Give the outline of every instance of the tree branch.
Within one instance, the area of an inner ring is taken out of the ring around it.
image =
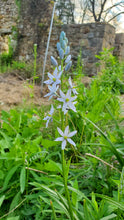
[[[124,14],[124,10],[123,12],[121,12],[115,15],[115,16],[108,20],[108,22],[112,21],[112,20],[122,14]]]

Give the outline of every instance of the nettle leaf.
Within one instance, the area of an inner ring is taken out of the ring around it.
[[[28,139],[30,139],[33,135],[34,137],[34,131],[31,131],[34,129],[27,127],[25,127],[22,132],[22,134],[23,138]]]
[[[62,167],[60,163],[57,163],[51,160],[50,159],[48,163],[45,163],[44,169],[48,171],[57,171],[62,174]]]
[[[21,193],[23,193],[25,189],[26,175],[26,171],[25,167],[22,167],[20,175],[20,189]]]
[[[7,136],[4,132],[0,131],[0,133],[3,137],[5,141],[5,148],[10,148],[12,144],[10,140],[11,140],[11,138]]]
[[[55,141],[48,140],[46,139],[42,139],[42,143],[43,147],[47,148],[55,146],[57,146],[59,144]]]

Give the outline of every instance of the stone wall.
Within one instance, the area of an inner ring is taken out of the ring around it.
[[[6,51],[8,51],[8,36],[11,36],[13,27],[16,27],[17,23],[18,13],[18,8],[16,4],[15,5],[15,0],[0,0],[0,54]]]
[[[120,60],[124,60],[124,33],[119,33],[117,34],[116,35],[115,42],[115,46],[114,53],[113,54],[117,56],[119,59]]]
[[[12,29],[16,26],[18,33],[17,44],[15,52],[15,56],[17,60],[32,62],[33,60],[33,45],[37,43],[37,50],[38,58],[37,60],[40,66],[43,64],[49,31],[53,5],[50,1],[51,0],[0,0],[0,53],[8,50],[8,38],[12,33]],[[118,56],[120,60],[124,59],[124,33],[120,34],[116,34],[114,27],[108,24],[102,23],[75,24],[69,25],[55,25],[55,21],[54,23],[49,48],[48,54],[47,65],[47,69],[49,69],[50,60],[50,56],[53,55],[56,57],[58,56],[56,49],[56,44],[59,40],[60,31],[64,30],[68,38],[74,65],[76,62],[78,56],[81,50],[82,59],[85,67],[86,75],[93,75],[97,74],[98,70],[95,64],[97,62],[97,58],[94,56],[97,54],[104,48],[110,48],[115,46],[114,54]],[[19,1],[22,2],[19,9],[15,3],[15,1]]]
[[[40,49],[41,47],[39,39],[40,38],[43,44],[44,42],[44,36],[47,40],[48,31],[50,23],[52,11],[52,5],[50,2],[50,0],[21,0],[21,7],[20,12],[21,10],[20,17],[18,27],[18,32],[17,47],[15,52],[16,58],[17,56],[19,60],[24,60],[28,61],[33,58],[33,45],[36,44],[38,45],[38,54],[40,53],[44,53],[45,47],[47,45],[44,45],[44,49],[42,52]]]
[[[93,75],[97,74],[97,69],[95,63],[97,62],[97,58],[94,56],[96,55],[105,47],[110,48],[114,46],[115,40],[115,31],[114,27],[108,24],[92,23],[88,23],[90,24],[81,24],[63,25],[59,25],[53,26],[48,55],[47,66],[49,66],[50,62],[50,56],[53,55],[57,58],[56,44],[59,40],[59,36],[61,31],[65,31],[66,34],[69,41],[69,45],[70,45],[73,62],[75,64],[77,60],[77,58],[81,49],[82,59],[84,64],[85,70],[87,75]],[[18,57],[22,59],[23,58],[29,60],[27,59],[32,59],[33,53],[32,54],[33,42],[38,44],[38,58],[41,63],[42,64],[44,60],[45,52],[47,44],[48,32],[49,29],[47,25],[42,26],[44,27],[38,27],[37,29],[37,33],[35,32],[37,37],[34,37],[35,39],[31,44],[26,35],[22,35],[22,41],[19,48],[19,52]],[[23,47],[26,46],[25,48]]]

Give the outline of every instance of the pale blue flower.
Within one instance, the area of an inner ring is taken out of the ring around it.
[[[72,83],[71,78],[70,76],[68,81],[71,89],[74,95],[77,95],[78,93],[76,90],[74,85]]]
[[[52,62],[53,66],[57,67],[55,66],[58,66],[58,62],[56,60],[52,55],[51,57],[51,64]]]
[[[44,96],[44,97],[48,97],[49,95],[49,100],[54,96],[56,96],[56,93],[59,87],[59,86],[54,83],[52,86],[48,85],[48,89],[51,91]]]
[[[60,35],[60,44],[66,36],[65,32],[63,30]]]
[[[76,104],[76,102],[72,102],[78,97],[76,96],[71,97],[71,90],[70,89],[68,90],[66,96],[60,89],[60,95],[61,97],[56,99],[59,101],[64,103],[63,104],[62,110],[64,113],[65,115],[67,113],[69,109],[71,109],[75,112],[76,112],[76,108],[75,108],[74,104]]]
[[[66,43],[67,46],[68,43],[68,38],[66,36],[64,39]]]
[[[57,42],[57,47],[58,53],[61,48],[60,42]]]
[[[62,150],[64,150],[66,146],[67,142],[68,142],[74,146],[76,146],[75,142],[71,140],[70,136],[71,138],[73,136],[78,132],[76,130],[70,133],[69,132],[69,126],[66,127],[64,132],[59,128],[57,128],[57,129],[59,133],[62,137],[58,137],[58,138],[54,140],[56,141],[62,141],[61,148],[62,146]]]
[[[71,55],[68,55],[65,61],[65,63],[69,63],[69,62],[71,59]]]
[[[70,52],[70,46],[67,46],[65,51],[65,55],[68,55]]]
[[[72,64],[72,61],[69,61],[65,68],[65,71],[67,71],[71,68]]]
[[[64,58],[64,52],[62,48],[60,48],[59,52],[59,56],[61,60]]]
[[[44,120],[48,121],[46,123],[46,129],[48,126],[49,121],[52,121],[52,116],[54,112],[53,104],[52,106],[51,104],[51,108],[49,113],[48,114],[43,120]]]
[[[53,73],[54,74],[48,73],[49,80],[44,81],[44,83],[48,85],[55,84],[57,85],[61,83],[61,80],[60,79],[62,74],[61,67],[60,65],[57,70],[57,66],[55,69]],[[58,71],[59,68],[59,73]]]
[[[64,39],[61,44],[62,49],[65,50],[67,46],[66,41]]]

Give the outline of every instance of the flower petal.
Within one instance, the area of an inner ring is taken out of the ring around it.
[[[54,140],[56,141],[63,141],[65,139],[63,137],[59,137]]]
[[[66,96],[65,95],[61,90],[60,88],[60,95],[64,100]]]
[[[62,143],[61,148],[62,146],[62,150],[64,150],[66,145],[66,141],[65,139]]]
[[[73,139],[67,138],[67,141],[74,146],[76,146],[76,145],[74,141],[71,140]]]
[[[72,102],[69,102],[68,105],[69,108],[71,109],[75,112],[77,112],[75,107]]]
[[[68,137],[70,137],[74,136],[77,132],[76,130],[68,134]]]
[[[64,135],[68,137],[69,130],[69,126],[68,126],[65,128]]]
[[[63,136],[64,135],[61,129],[57,127],[57,129],[60,135]]]

